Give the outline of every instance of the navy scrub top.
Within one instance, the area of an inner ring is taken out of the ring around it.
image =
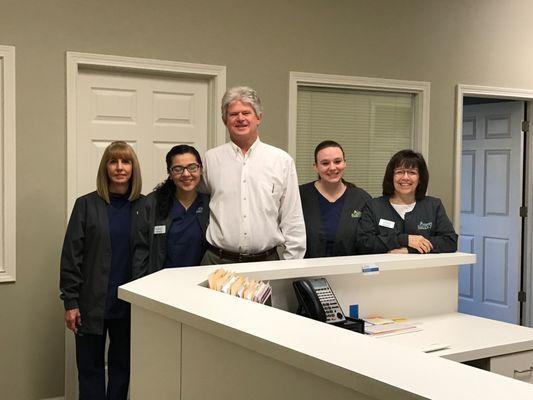
[[[175,200],[169,214],[172,221],[167,236],[167,247],[166,258],[163,268],[193,266],[199,265],[203,256],[204,234],[201,228],[200,223],[196,215],[200,210],[197,209],[202,206],[201,196],[198,196],[187,211],[179,201]]]
[[[334,202],[328,200],[315,188],[318,193],[320,212],[322,220],[323,228],[326,240],[325,247],[325,256],[329,257],[333,256],[335,240],[340,220],[346,197],[346,190],[343,195]]]

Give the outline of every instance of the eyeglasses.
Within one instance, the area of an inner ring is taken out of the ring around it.
[[[417,176],[419,173],[417,169],[398,169],[394,170],[394,175],[397,176],[403,176],[406,174],[409,176]]]
[[[196,163],[192,163],[186,166],[176,165],[171,167],[170,169],[171,173],[175,174],[176,175],[182,175],[185,170],[186,169],[190,174],[194,173],[198,171],[200,167],[200,165]]]

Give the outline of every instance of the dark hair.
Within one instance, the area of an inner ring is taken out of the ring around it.
[[[157,216],[160,218],[166,218],[169,213],[175,197],[176,187],[170,176],[169,175],[165,181],[157,185],[155,189],[154,189],[157,202]],[[174,146],[167,154],[165,159],[167,171],[170,175],[170,170],[174,156],[184,154],[190,154],[194,155],[198,164],[202,167],[202,162],[200,154],[193,146],[183,144]]]
[[[314,159],[315,165],[317,162],[317,156],[318,152],[326,148],[333,147],[339,148],[342,152],[343,158],[345,158],[345,154],[343,149],[341,145],[338,143],[332,140],[324,140],[315,147],[314,154]]]
[[[417,168],[419,175],[419,182],[415,192],[415,198],[417,201],[422,199],[426,194],[429,178],[429,174],[426,163],[422,155],[409,149],[399,151],[393,155],[387,165],[382,185],[383,191],[383,195],[387,196],[391,196],[395,193],[394,186],[394,170],[399,167],[410,168]]]
[[[345,159],[345,155],[344,150],[341,145],[337,142],[332,140],[324,140],[315,147],[314,154],[314,161],[316,165],[317,163],[317,156],[320,151],[326,148],[332,147],[337,148],[341,150],[343,157],[343,159]],[[352,183],[347,181],[342,178],[342,182],[347,186],[355,187],[355,184]],[[320,179],[320,176],[318,176],[318,179]]]

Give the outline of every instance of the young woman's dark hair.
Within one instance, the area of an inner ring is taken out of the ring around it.
[[[167,217],[175,198],[176,187],[170,175],[170,169],[172,166],[172,159],[177,155],[186,154],[190,154],[194,155],[198,164],[202,167],[202,162],[200,154],[193,146],[183,144],[174,146],[167,154],[165,159],[166,161],[167,172],[169,175],[165,181],[157,185],[155,189],[157,202],[157,213],[158,217],[163,219]]]
[[[315,147],[314,154],[314,160],[315,164],[316,164],[318,160],[317,159],[318,152],[326,148],[333,147],[338,148],[342,151],[343,158],[345,158],[345,154],[343,149],[341,145],[338,143],[332,140],[325,140],[320,143]]]
[[[426,194],[429,178],[429,174],[425,160],[421,154],[409,149],[405,149],[394,154],[387,165],[382,186],[384,196],[391,196],[395,194],[394,185],[394,170],[398,168],[414,168],[418,169],[419,177],[419,182],[415,192],[415,199],[418,201],[422,199]]]
[[[332,147],[340,149],[342,153],[343,159],[345,159],[345,155],[344,150],[340,144],[332,140],[324,140],[315,147],[314,154],[314,161],[316,165],[318,161],[317,156],[320,151],[326,148]],[[355,184],[352,183],[347,181],[342,178],[342,182],[347,186],[355,187]],[[320,175],[318,178],[320,179]]]

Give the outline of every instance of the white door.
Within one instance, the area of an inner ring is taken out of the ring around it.
[[[166,177],[165,155],[171,147],[177,144],[189,144],[195,146],[202,155],[207,147],[208,93],[208,82],[204,80],[159,76],[155,75],[105,71],[90,69],[80,69],[78,80],[78,95],[77,182],[79,195],[95,190],[96,171],[105,147],[114,140],[124,140],[133,146],[138,156],[141,166],[143,181],[143,193],[148,193]]]
[[[519,101],[465,106],[463,110],[461,198],[461,229],[459,243],[460,251],[476,253],[478,262],[472,266],[461,266],[459,273],[459,311],[471,314],[513,323],[519,323],[519,309],[518,294],[520,286],[521,242],[521,221],[519,210],[521,204],[523,163],[521,122],[524,114],[524,103]]]
[[[166,177],[165,155],[171,147],[177,144],[187,144],[195,146],[202,155],[206,152],[208,139],[208,80],[171,76],[158,75],[153,73],[132,73],[80,68],[77,77],[76,95],[77,99],[76,160],[76,197],[95,190],[97,169],[105,147],[114,140],[124,140],[133,146],[140,160],[143,182],[143,193],[148,193]],[[71,331],[66,331],[65,399],[69,400],[78,400],[78,389],[74,339]]]

